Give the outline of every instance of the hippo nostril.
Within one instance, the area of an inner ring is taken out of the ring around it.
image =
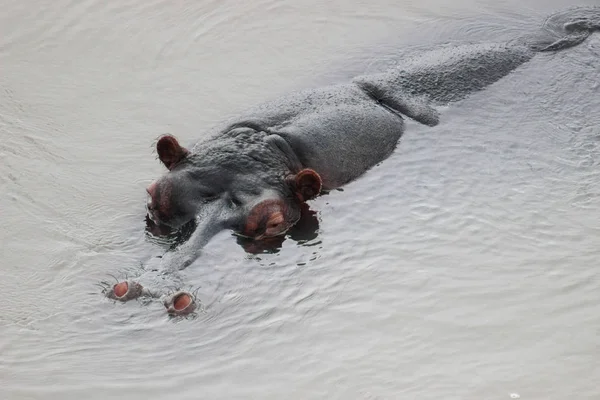
[[[274,212],[269,218],[266,223],[264,235],[267,237],[272,237],[280,235],[285,233],[286,229],[285,219],[284,215],[280,212]]]
[[[282,213],[281,212],[277,212],[272,215],[267,222],[267,227],[272,228],[274,228],[283,223],[285,219],[284,218]]]
[[[112,290],[106,292],[106,296],[111,299],[120,301],[124,302],[130,300],[140,297],[143,293],[144,287],[138,283],[134,281],[125,281],[115,284],[112,288]]]
[[[129,287],[128,283],[125,281],[114,285],[113,290],[114,294],[118,297],[122,297],[126,295],[128,291]]]
[[[192,299],[191,296],[185,293],[182,293],[174,299],[173,305],[175,310],[177,311],[181,311],[187,307],[192,303]]]
[[[169,314],[173,315],[177,315],[181,316],[190,314],[195,310],[196,306],[194,299],[192,295],[186,292],[179,292],[165,302],[165,306]]]

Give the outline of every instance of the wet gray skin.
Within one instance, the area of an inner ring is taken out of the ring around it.
[[[600,8],[575,8],[550,16],[538,34],[515,39],[509,43],[470,45],[446,48],[426,53],[414,59],[404,60],[396,67],[384,73],[357,77],[351,83],[300,92],[259,106],[215,129],[209,138],[197,143],[189,150],[182,147],[173,136],[162,137],[157,144],[158,156],[169,171],[148,187],[148,215],[157,224],[177,229],[195,218],[198,226],[189,239],[161,259],[159,268],[150,268],[138,281],[151,277],[149,285],[157,285],[156,275],[176,283],[178,278],[177,271],[187,266],[197,258],[202,248],[218,232],[229,229],[240,235],[258,240],[283,234],[298,221],[302,204],[318,195],[320,191],[338,188],[360,176],[392,153],[404,131],[404,119],[408,117],[424,125],[434,126],[441,122],[435,107],[459,100],[499,80],[540,52],[563,50],[581,43],[594,31],[600,29]],[[144,289],[127,294],[127,299],[144,294]]]

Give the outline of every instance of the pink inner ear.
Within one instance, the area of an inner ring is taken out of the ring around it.
[[[316,171],[307,168],[300,171],[295,177],[295,183],[297,194],[300,198],[301,201],[307,201],[312,199],[318,196],[322,188],[322,180],[320,176]]]
[[[189,151],[180,145],[175,137],[171,135],[165,135],[160,138],[157,143],[157,152],[161,161],[169,170],[173,168],[176,164],[186,157]]]

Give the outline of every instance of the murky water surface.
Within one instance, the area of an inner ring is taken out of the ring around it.
[[[311,203],[319,224],[316,237],[286,240],[278,253],[254,255],[246,253],[226,231],[212,241],[201,258],[182,273],[188,285],[197,290],[204,308],[195,319],[170,320],[160,302],[115,304],[103,298],[95,284],[109,277],[139,274],[140,266],[163,252],[144,237],[145,186],[163,172],[152,147],[157,136],[170,131],[189,144],[202,137],[210,127],[254,104],[294,90],[345,81],[356,74],[380,70],[404,55],[444,43],[502,41],[538,27],[546,15],[574,4],[572,0],[445,1],[441,0],[228,1],[1,1],[0,19],[0,260],[0,398],[5,399],[250,399],[600,399],[600,282],[597,275],[600,252],[600,34],[571,51],[541,55],[491,87],[443,110],[442,124],[432,129],[411,123],[396,153],[359,180]]]

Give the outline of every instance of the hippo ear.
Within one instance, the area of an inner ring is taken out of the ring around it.
[[[171,135],[163,135],[158,141],[156,146],[159,158],[164,165],[170,170],[179,162],[189,154],[189,151],[183,147],[179,144],[176,138]]]
[[[302,169],[299,173],[295,175],[293,187],[299,199],[304,202],[312,199],[318,196],[322,188],[322,179],[318,173],[311,169]]]

